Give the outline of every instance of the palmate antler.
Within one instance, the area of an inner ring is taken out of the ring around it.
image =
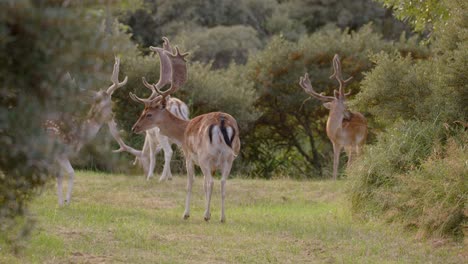
[[[167,51],[165,52],[168,56],[170,58],[170,62],[172,71],[172,80],[171,87],[167,90],[163,92],[157,88],[157,92],[164,98],[178,90],[182,86],[186,83],[187,79],[187,69],[185,57],[190,53],[180,53],[179,47],[175,47],[176,52],[174,54]]]
[[[150,84],[146,81],[145,77],[142,77],[142,81],[145,86],[152,91],[151,95],[146,99],[150,100],[155,98],[158,94],[159,89],[172,82],[172,72],[170,60],[169,56],[167,55],[165,51],[172,51],[169,41],[166,37],[163,37],[164,42],[163,44],[163,48],[155,47],[150,46],[150,50],[157,52],[160,60],[160,74],[159,81],[155,84]]]
[[[335,78],[339,83],[339,91],[338,96],[336,90],[335,91],[335,97],[336,97],[340,96],[342,98],[344,98],[352,93],[351,92],[350,90],[348,93],[344,93],[344,89],[345,85],[354,77],[351,77],[345,80],[343,79],[341,69],[341,64],[340,59],[338,54],[335,54],[333,60],[333,67],[334,71],[330,78]]]
[[[175,53],[171,53],[172,48],[170,47],[169,40],[164,37],[164,41],[163,48],[155,47],[150,47],[150,49],[158,53],[161,61],[160,72],[160,79],[157,84],[152,85],[148,83],[144,77],[142,79],[145,86],[153,91],[152,92],[151,96],[146,99],[141,98],[130,92],[130,97],[135,101],[143,103],[146,105],[151,103],[155,103],[165,99],[168,96],[176,91],[187,81],[187,70],[185,57],[189,54],[187,53],[181,54],[178,47],[175,47]],[[170,88],[165,91],[161,91],[161,88],[170,82],[171,84]]]

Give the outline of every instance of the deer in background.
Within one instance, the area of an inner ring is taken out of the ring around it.
[[[221,170],[221,222],[225,222],[225,207],[226,181],[229,175],[233,162],[240,150],[239,128],[236,121],[230,114],[219,112],[214,112],[198,116],[190,120],[182,120],[167,110],[167,98],[187,81],[187,71],[185,58],[188,54],[181,54],[176,46],[176,53],[172,54],[166,51],[170,58],[172,73],[172,80],[171,87],[164,91],[154,88],[159,95],[151,99],[142,99],[131,93],[132,99],[144,104],[145,108],[132,129],[136,133],[141,133],[156,126],[160,127],[160,133],[169,137],[181,147],[185,157],[187,173],[187,193],[183,218],[188,219],[190,215],[190,204],[192,187],[194,180],[194,164],[199,165],[204,175],[205,208],[204,218],[207,222],[211,219],[210,204],[214,181],[212,175],[217,170]]]
[[[339,158],[342,148],[345,148],[348,156],[348,167],[352,160],[352,154],[354,150],[358,156],[360,153],[360,149],[365,143],[368,131],[366,118],[360,112],[350,112],[345,104],[346,98],[351,92],[345,93],[343,88],[352,77],[346,80],[343,79],[341,71],[341,63],[338,55],[336,54],[333,59],[333,64],[334,72],[330,78],[335,78],[339,84],[339,90],[334,90],[334,96],[327,96],[317,93],[312,86],[307,73],[301,78],[299,83],[306,93],[319,100],[323,101],[326,108],[330,110],[326,126],[327,135],[332,143],[334,152],[333,177],[336,181],[338,170]]]
[[[135,156],[135,163],[139,162],[143,168],[147,180],[149,180],[153,175],[155,164],[155,156],[162,148],[164,151],[165,162],[161,177],[159,179],[160,182],[167,179],[172,179],[172,174],[170,168],[170,162],[172,158],[173,151],[171,145],[173,142],[168,137],[161,134],[158,127],[146,130],[144,144],[142,150],[137,150],[125,144],[118,135],[115,122],[111,131],[121,148],[113,152],[121,152],[125,151]],[[155,47],[150,47],[150,50],[158,53],[160,61],[160,73],[159,81],[155,84],[149,84],[143,76],[142,80],[144,85],[153,92],[151,94],[146,100],[150,100],[159,95],[158,94],[156,89],[160,89],[172,81],[172,71],[169,57],[164,51],[173,52],[169,42],[169,41],[165,36],[164,38],[163,48]],[[185,103],[178,99],[173,97],[167,97],[167,109],[180,119],[189,120],[189,112],[188,107]]]
[[[116,56],[111,80],[113,84],[106,90],[101,90],[94,95],[94,101],[88,114],[87,119],[80,123],[73,122],[71,126],[60,120],[46,120],[44,125],[47,132],[50,136],[58,140],[59,143],[65,146],[65,151],[59,157],[57,161],[58,163],[57,186],[58,202],[60,206],[63,205],[62,188],[62,184],[64,173],[68,174],[69,178],[68,190],[66,197],[66,203],[70,204],[74,178],[74,170],[70,162],[69,157],[80,150],[82,146],[92,140],[96,135],[103,124],[111,122],[113,117],[111,96],[113,92],[127,83],[127,77],[120,83],[118,79],[120,59]]]

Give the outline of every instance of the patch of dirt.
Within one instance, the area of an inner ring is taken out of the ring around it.
[[[111,256],[103,255],[95,255],[79,252],[73,252],[69,258],[67,263],[84,263],[88,264],[107,263],[112,262],[112,258]]]

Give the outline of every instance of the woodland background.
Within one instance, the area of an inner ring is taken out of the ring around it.
[[[8,229],[26,212],[27,204],[48,180],[54,179],[49,172],[57,150],[44,134],[41,125],[47,113],[58,110],[85,118],[89,104],[89,92],[108,87],[114,55],[121,57],[121,76],[129,76],[129,83],[112,95],[116,119],[127,144],[140,148],[144,138],[129,131],[143,107],[129,99],[129,91],[145,97],[149,92],[141,83],[142,75],[154,82],[159,78],[159,63],[148,47],[161,45],[161,37],[166,36],[184,51],[190,51],[188,83],[175,95],[189,105],[191,117],[217,110],[229,113],[237,119],[241,128],[242,151],[233,168],[233,177],[316,179],[331,178],[332,148],[324,130],[328,112],[317,100],[304,101],[308,97],[298,85],[299,77],[307,71],[316,90],[330,94],[337,85],[330,79],[332,58],[335,53],[341,55],[344,77],[353,76],[349,105],[352,110],[361,111],[369,121],[370,134],[364,155],[342,174],[350,180],[349,194],[355,212],[365,215],[378,215],[390,221],[399,220],[427,235],[438,234],[460,237],[467,226],[467,169],[468,63],[468,33],[467,2],[462,0],[424,1],[394,0],[239,0],[83,1],[31,0],[2,1],[0,6],[0,214],[2,231]],[[131,165],[132,156],[111,153],[117,146],[104,127],[96,140],[74,159],[75,168],[142,174]],[[183,160],[179,152],[171,163],[174,172],[184,173]],[[72,85],[65,76],[69,72],[75,80]],[[162,163],[158,155],[158,167]]]

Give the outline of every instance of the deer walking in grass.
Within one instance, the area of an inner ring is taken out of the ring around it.
[[[164,155],[165,161],[163,171],[159,181],[163,181],[168,179],[172,179],[172,174],[170,168],[170,162],[172,158],[173,151],[171,146],[174,142],[168,137],[161,134],[158,126],[145,131],[145,140],[142,150],[137,150],[125,144],[119,137],[114,136],[120,145],[120,148],[113,152],[121,152],[125,151],[135,156],[135,163],[140,163],[143,168],[147,180],[149,180],[153,175],[155,164],[155,156],[162,148],[164,151]],[[163,37],[163,48],[155,47],[150,47],[150,49],[158,54],[160,62],[160,70],[159,81],[155,84],[149,84],[143,76],[142,80],[144,85],[153,92],[151,94],[146,100],[150,100],[159,95],[155,89],[160,89],[166,85],[171,83],[172,79],[172,73],[170,61],[166,51],[171,53],[173,51],[167,38]],[[189,120],[189,113],[188,106],[183,102],[176,98],[168,96],[166,102],[167,109],[180,119]],[[112,133],[118,135],[117,129],[112,129]]]
[[[199,165],[204,175],[205,208],[204,219],[209,222],[211,215],[210,208],[211,196],[214,182],[212,174],[219,169],[221,173],[221,222],[225,222],[225,206],[226,184],[233,162],[240,150],[239,128],[236,121],[230,114],[219,112],[214,112],[198,116],[190,120],[182,120],[167,110],[167,98],[185,83],[187,79],[186,61],[184,57],[189,54],[181,54],[177,46],[175,54],[165,51],[170,60],[172,75],[171,87],[163,93],[159,88],[154,87],[159,96],[149,99],[142,99],[130,93],[132,99],[145,105],[142,113],[131,130],[136,133],[141,133],[156,126],[160,128],[160,133],[169,137],[181,147],[185,157],[187,173],[187,193],[183,218],[187,219],[190,215],[190,204],[194,174],[194,164]]]
[[[70,203],[71,199],[72,191],[74,180],[74,170],[69,159],[70,155],[78,152],[82,146],[92,140],[96,135],[103,124],[112,122],[113,115],[112,111],[111,98],[113,92],[127,83],[127,77],[120,83],[118,79],[120,59],[116,57],[113,72],[111,77],[112,85],[106,90],[101,90],[94,95],[94,101],[88,114],[88,118],[80,123],[72,123],[71,127],[60,120],[46,120],[45,125],[46,130],[49,135],[57,139],[57,141],[66,147],[66,151],[60,155],[58,159],[57,186],[58,202],[60,206],[63,205],[62,189],[62,185],[64,174],[68,174],[69,178],[68,190],[66,197],[66,204]]]
[[[351,162],[354,150],[358,156],[361,148],[365,143],[368,131],[366,118],[361,113],[349,111],[345,103],[347,97],[350,93],[344,93],[344,87],[351,78],[344,80],[341,71],[341,63],[338,55],[336,54],[333,59],[334,74],[329,78],[335,78],[339,84],[339,90],[334,90],[334,96],[327,96],[317,93],[312,86],[307,73],[301,78],[299,83],[306,93],[319,100],[323,101],[326,108],[330,110],[326,126],[327,135],[332,143],[334,152],[333,177],[336,181],[338,171],[339,157],[342,149],[345,148],[348,156],[348,167]]]

